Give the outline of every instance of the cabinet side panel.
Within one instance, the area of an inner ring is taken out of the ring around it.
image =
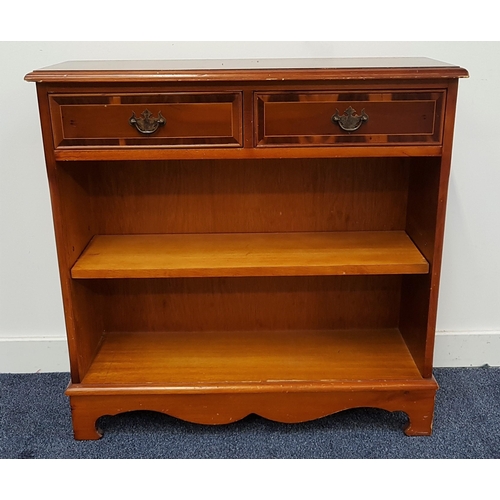
[[[410,173],[407,215],[407,232],[429,263],[431,273],[424,275],[409,275],[403,277],[401,308],[400,330],[410,350],[419,369],[423,374],[425,365],[427,338],[427,323],[430,304],[431,276],[435,252],[438,196],[439,192],[440,164],[440,158],[425,158],[423,159],[414,159]]]
[[[401,332],[423,376],[432,377],[432,366],[442,253],[449,179],[458,82],[450,81],[447,93],[446,112],[444,121],[443,154],[441,158],[413,158],[410,173],[406,231],[430,264],[429,275],[403,277],[400,326]]]
[[[92,207],[92,201],[88,193],[88,172],[80,172],[80,176],[75,176],[73,172],[69,173],[63,164],[55,163],[52,181],[57,198],[53,202],[53,210],[60,275],[70,351],[71,363],[77,365],[78,378],[82,378],[86,372],[96,352],[103,329],[99,302],[96,296],[83,284],[71,278],[71,268],[90,240],[95,233],[95,224]]]
[[[98,341],[102,332],[102,322],[98,314],[94,312],[95,303],[94,294],[71,279],[70,272],[72,266],[87,244],[95,231],[91,199],[89,195],[88,182],[89,184],[88,172],[82,171],[76,175],[68,170],[63,164],[55,161],[54,156],[48,96],[49,89],[39,83],[37,88],[46,164],[51,200],[59,269],[65,318],[69,349],[72,382],[80,382],[95,353]]]

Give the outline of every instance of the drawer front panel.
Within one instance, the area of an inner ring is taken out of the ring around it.
[[[102,95],[51,95],[50,100],[51,116],[55,148],[78,147],[178,147],[229,146],[242,147],[242,101],[240,92],[219,93],[183,93]],[[142,120],[150,112],[149,125]],[[137,118],[137,125],[129,121],[133,117]]]
[[[295,146],[412,144],[441,144],[442,122],[444,114],[444,91],[422,92],[398,92],[371,93],[273,92],[255,93],[256,127],[256,146]]]

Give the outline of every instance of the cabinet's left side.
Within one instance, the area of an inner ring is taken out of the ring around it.
[[[71,268],[86,246],[95,232],[95,220],[92,199],[88,188],[91,163],[86,164],[84,168],[76,162],[59,162],[55,160],[52,126],[49,105],[50,86],[37,82],[37,90],[46,166],[52,209],[63,303],[70,358],[72,383],[80,382],[87,370],[97,350],[102,333],[101,316],[99,312],[99,302],[96,294],[91,292],[85,284],[71,279]]]

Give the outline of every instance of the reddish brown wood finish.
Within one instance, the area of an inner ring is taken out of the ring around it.
[[[167,278],[192,277],[279,276],[365,275],[380,274],[427,274],[429,265],[403,231],[364,231],[360,232],[283,233],[259,233],[199,234],[95,236],[71,270],[72,278]]]
[[[269,93],[256,93],[255,102],[257,131],[256,132],[257,146],[272,145],[325,146],[329,144],[343,145],[364,144],[369,145],[391,143],[398,145],[403,144],[428,143],[437,144],[441,142],[441,123],[444,110],[444,92],[386,92],[368,93],[313,93],[309,92]],[[356,131],[346,132],[331,120],[335,114],[343,115],[349,107],[353,108],[358,116],[364,111],[368,119]]]
[[[468,76],[467,71],[460,67],[427,58],[388,58],[331,58],[236,60],[220,60],[120,61],[70,61],[34,71],[26,76],[26,80],[37,82],[58,83],[62,81],[73,83],[158,82],[229,82],[234,81],[263,82],[312,81],[313,83],[336,80],[395,80],[454,79]]]
[[[250,414],[254,413],[275,421],[287,423],[297,423],[317,419],[343,410],[361,407],[373,407],[391,411],[403,411],[408,415],[409,421],[404,431],[409,436],[429,435],[432,431],[434,402],[437,385],[434,379],[412,383],[397,382],[393,383],[375,381],[371,383],[342,383],[326,385],[320,390],[309,391],[305,389],[286,392],[282,389],[278,392],[257,386],[248,392],[208,392],[200,391],[177,394],[172,394],[144,387],[121,391],[115,391],[105,388],[101,391],[97,388],[88,389],[78,386],[69,386],[67,393],[70,397],[75,440],[95,440],[102,437],[102,431],[96,426],[98,418],[105,415],[113,415],[138,409],[156,411],[199,424],[212,425],[228,424],[240,420]]]
[[[99,351],[82,383],[85,387],[96,386],[119,387],[125,385],[167,387],[174,392],[196,391],[202,386],[204,390],[223,391],[247,391],[258,385],[273,391],[295,389],[308,384],[310,389],[317,385],[322,387],[340,380],[357,381],[361,371],[367,380],[405,380],[418,378],[419,372],[398,330],[394,329],[380,329],[364,330],[351,329],[347,330],[321,330],[255,331],[127,332],[105,333]]]
[[[183,146],[188,147],[208,145],[241,146],[242,138],[242,124],[241,93],[187,93],[179,92],[158,94],[114,94],[52,95],[50,99],[55,147],[122,147],[127,146],[144,147],[156,147]],[[151,134],[142,134],[128,122],[133,115],[139,116],[146,110],[150,111],[156,119],[160,112],[166,123]]]
[[[182,331],[189,332],[328,330],[397,328],[401,287],[401,275],[382,276],[278,277],[145,279],[87,280],[78,280],[87,291],[100,315],[104,327],[98,332],[155,332]]]
[[[247,160],[161,161],[87,162],[58,162],[59,166],[76,179],[88,196],[86,203],[91,204],[96,215],[96,234],[131,234],[309,232],[348,231],[396,231],[405,229],[409,163],[409,159],[383,158],[344,158],[333,161],[329,159]]]
[[[142,409],[159,411],[191,421],[208,424],[229,423],[252,413],[283,422],[300,422],[362,405],[408,413],[410,420],[407,435],[431,434],[436,383],[431,375],[445,211],[458,78],[468,75],[462,68],[425,59],[369,60],[309,60],[222,62],[198,62],[122,62],[68,63],[30,73],[25,79],[37,82],[45,154],[51,195],[71,366],[70,398],[76,439],[97,439],[96,420],[103,415]],[[370,115],[358,132],[342,132],[330,119],[336,108],[349,105]],[[139,134],[128,122],[132,112],[139,114],[146,108],[167,118],[167,125],[149,136]],[[400,243],[386,243],[396,234]],[[375,247],[366,241],[375,234]]]
[[[440,157],[442,152],[442,146],[377,146],[373,145],[368,148],[359,146],[345,146],[336,148],[319,146],[314,148],[278,147],[253,149],[249,147],[241,148],[172,148],[168,150],[154,148],[139,148],[135,149],[127,148],[91,149],[59,149],[54,152],[55,159],[62,162],[75,161],[128,161],[183,160],[208,159],[241,160],[266,159],[280,160],[285,159],[313,159],[352,158],[361,156],[365,158],[404,158],[421,156],[425,157],[434,156]],[[253,134],[249,137],[253,141]]]

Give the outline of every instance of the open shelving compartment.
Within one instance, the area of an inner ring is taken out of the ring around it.
[[[78,207],[79,233],[81,248],[70,270],[79,357],[79,383],[72,383],[67,392],[72,398],[73,412],[87,412],[91,421],[110,411],[110,400],[125,412],[129,398],[141,394],[141,407],[161,411],[199,423],[226,423],[253,412],[282,421],[303,421],[354,406],[376,406],[390,410],[402,409],[411,414],[411,405],[401,403],[405,388],[432,401],[437,383],[426,373],[425,352],[429,347],[419,314],[409,296],[427,288],[430,278],[426,235],[433,233],[432,217],[426,219],[421,204],[437,203],[439,158],[385,158],[186,161],[84,162],[60,163],[59,173],[68,205]],[[77,404],[81,397],[97,398],[93,413]],[[434,181],[435,194],[419,189],[425,176]],[[416,423],[406,433],[423,433],[414,414]],[[80,438],[96,438],[95,432],[87,428]],[[98,398],[105,399],[104,410],[99,408]]]

